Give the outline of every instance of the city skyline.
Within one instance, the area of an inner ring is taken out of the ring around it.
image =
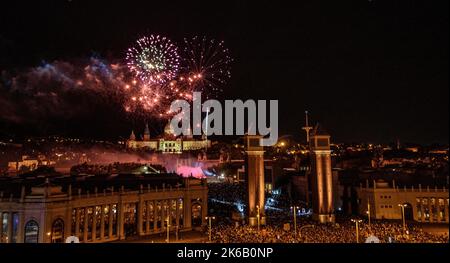
[[[118,1],[56,0],[28,2],[19,0],[0,2],[0,248],[9,248],[21,243],[40,251],[60,243],[85,243],[75,253],[87,259],[87,249],[107,261],[111,254],[115,260],[129,261],[137,255],[163,256],[163,260],[178,259],[207,261],[230,260],[284,261],[309,255],[316,261],[324,255],[330,261],[366,258],[349,251],[391,258],[380,246],[403,258],[432,249],[427,255],[438,255],[449,243],[449,175],[448,2],[360,0],[355,3],[306,1]],[[71,255],[59,246],[45,258],[61,259]],[[22,251],[14,254],[16,262],[22,254],[37,254]],[[120,246],[131,248],[125,253],[115,249]],[[375,247],[358,243],[383,243]]]

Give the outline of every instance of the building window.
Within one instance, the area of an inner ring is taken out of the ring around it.
[[[59,218],[55,220],[52,225],[51,240],[52,243],[60,243],[64,242],[64,221],[61,219]]]
[[[438,214],[437,210],[436,198],[431,198],[431,206],[433,218],[433,221],[436,222],[438,221]]]
[[[439,211],[439,215],[440,221],[446,222],[445,221],[445,216],[446,218],[445,211],[445,200],[441,198],[439,198],[438,201]]]
[[[176,199],[172,199],[174,200],[170,200],[170,208],[171,222],[172,226],[177,226],[178,224],[177,220],[176,222],[176,218],[177,204]]]
[[[421,199],[420,198],[416,198],[416,203],[417,217],[419,221],[422,219],[422,213],[421,209],[422,209],[421,203]]]
[[[201,226],[202,220],[202,207],[200,204],[194,203],[192,207],[192,213],[191,211],[192,217],[192,226],[196,227],[197,226]]]
[[[18,226],[19,224],[19,217],[18,213],[13,213],[13,217],[12,234],[11,243],[17,243]]]
[[[113,231],[112,235],[115,236],[117,235],[117,222],[118,216],[117,211],[118,213],[117,208],[117,204],[113,204],[111,210],[112,208],[112,233]]]
[[[77,210],[75,207],[73,210],[72,208],[72,212],[71,227],[71,231],[72,235],[75,235],[76,229],[76,218]]]
[[[430,212],[428,204],[428,198],[422,198],[422,203],[424,215],[426,221],[429,221],[430,219]]]
[[[24,228],[24,243],[38,243],[39,230],[39,226],[37,222],[35,220],[31,220],[27,222]]]
[[[87,211],[88,212],[86,216],[86,223],[88,224],[87,239],[85,242],[88,240],[91,240],[92,238],[93,228],[92,230],[93,225],[94,215],[94,209],[93,207],[89,207]]]
[[[94,219],[96,222],[96,227],[93,231],[94,235],[94,239],[95,239],[100,236],[101,223],[102,207],[100,206],[96,206],[95,209]]]
[[[8,233],[8,229],[9,223],[8,219],[9,217],[9,213],[5,212],[6,213],[2,213],[2,218],[1,218],[3,225],[2,223],[3,228],[0,231],[1,242],[0,243],[8,243],[8,238],[9,240]]]
[[[109,233],[110,211],[110,205],[106,205],[103,207],[104,219],[104,236],[110,238]]]
[[[85,210],[84,208],[80,208],[79,213],[79,239],[80,241],[84,241],[84,226],[86,222]]]
[[[125,235],[126,237],[133,236],[137,234],[137,203],[128,203],[123,206],[124,208],[124,229]]]
[[[161,201],[157,201],[156,204],[156,216],[155,220],[157,221],[157,228],[160,229],[161,229],[162,225],[162,219],[161,214],[162,208]]]
[[[152,201],[147,201],[146,209],[147,207],[148,211],[146,211],[148,214],[149,215],[146,221],[146,224],[148,224],[148,226],[147,228],[151,231],[154,225],[154,206]]]

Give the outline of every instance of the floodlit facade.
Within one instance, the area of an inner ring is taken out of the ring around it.
[[[0,243],[54,243],[65,242],[68,237],[77,237],[81,243],[93,243],[108,242],[132,238],[136,238],[159,233],[166,233],[168,226],[171,233],[204,227],[207,210],[207,188],[206,181],[192,178],[182,178],[175,174],[150,174],[148,175],[120,175],[104,177],[94,176],[76,177],[48,178],[42,183],[43,178],[25,179],[18,182],[10,178],[1,182],[0,203]]]
[[[147,124],[144,131],[143,140],[137,140],[133,130],[126,144],[128,149],[147,149],[164,153],[175,153],[179,154],[185,151],[189,151],[196,150],[205,149],[211,146],[211,141],[206,139],[205,137],[200,140],[194,138],[190,135],[176,137],[171,127],[169,122],[165,127],[164,131],[164,135],[160,138],[151,139],[148,125]]]
[[[380,219],[402,219],[402,209],[400,205],[404,205],[405,220],[413,220],[418,222],[437,223],[449,223],[449,194],[448,189],[442,188],[426,188],[418,187],[400,188],[396,186],[391,187],[387,182],[381,181],[375,181],[372,187],[367,186],[358,188],[358,195],[360,202],[359,209],[359,213],[366,216],[369,209],[371,218]]]

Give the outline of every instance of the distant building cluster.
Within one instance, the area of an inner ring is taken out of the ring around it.
[[[38,155],[37,158],[33,158],[27,155],[23,155],[22,160],[18,161],[16,161],[8,162],[8,172],[16,173],[22,171],[32,171],[36,169],[40,166],[50,166],[55,164],[55,162],[53,161],[48,160],[44,155]]]

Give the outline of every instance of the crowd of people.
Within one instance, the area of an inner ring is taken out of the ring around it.
[[[211,183],[209,184],[208,185],[208,190],[209,198],[212,198],[216,200],[230,202],[238,202],[244,200],[245,200],[245,189],[244,184],[224,183]]]
[[[272,194],[267,194],[268,205],[265,210],[267,226],[260,226],[259,232],[257,227],[253,227],[246,225],[244,220],[245,208],[240,211],[242,217],[237,221],[235,216],[228,215],[231,211],[235,215],[235,208],[237,203],[244,203],[245,197],[245,186],[242,184],[220,183],[209,184],[209,211],[218,216],[212,229],[212,242],[227,243],[356,243],[356,225],[348,218],[338,217],[336,223],[321,224],[311,219],[308,206],[304,203],[291,201],[286,195]],[[372,220],[370,227],[366,220],[359,224],[359,231],[358,242],[365,242],[368,237],[372,240],[377,239],[382,243],[442,243],[449,242],[449,234],[437,234],[424,231],[421,224],[409,222],[405,231],[401,221]],[[297,210],[297,228],[295,233],[293,221],[293,205]]]
[[[212,242],[223,243],[357,243],[355,224],[350,221],[331,224],[322,224],[311,221],[303,221],[298,225],[296,234],[291,223],[290,227],[282,226],[261,226],[259,232],[257,227],[242,225],[238,226],[234,225],[219,225],[213,228],[212,233]],[[448,234],[433,234],[426,232],[418,225],[408,225],[407,231],[405,232],[401,223],[395,223],[379,221],[372,223],[370,228],[367,224],[360,225],[359,232],[359,242],[365,242],[368,237],[371,243],[376,239],[381,243],[448,243],[449,239]]]
[[[117,162],[110,164],[106,165],[98,164],[89,164],[85,163],[77,165],[71,167],[70,173],[73,175],[86,174],[98,175],[103,174],[109,174],[128,173],[132,173],[135,171],[137,171],[144,166],[144,164],[131,162],[129,163],[122,163]],[[154,169],[161,172],[165,172],[165,169],[160,165],[156,165],[152,164],[146,166],[150,166]]]

